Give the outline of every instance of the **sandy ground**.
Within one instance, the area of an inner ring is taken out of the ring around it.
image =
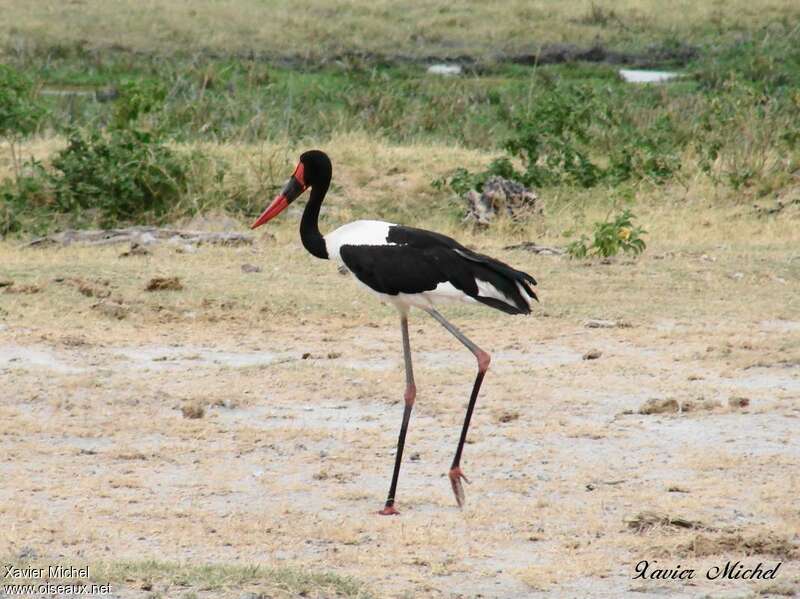
[[[532,318],[513,318],[486,309],[456,308],[445,312],[493,356],[464,454],[467,506],[458,511],[446,477],[476,366],[471,355],[422,312],[412,316],[411,336],[418,390],[398,492],[399,517],[377,517],[387,490],[402,409],[403,379],[399,326],[394,315],[329,267],[304,255],[295,240],[277,259],[281,240],[243,249],[202,248],[190,256],[160,247],[149,257],[117,259],[119,248],[23,250],[4,245],[0,278],[15,281],[0,297],[0,520],[0,555],[15,556],[30,547],[41,557],[92,562],[149,558],[190,563],[285,564],[353,576],[378,597],[618,597],[635,591],[637,597],[788,595],[800,586],[800,446],[795,439],[800,416],[800,325],[797,266],[784,273],[785,253],[744,260],[734,252],[650,255],[640,261],[588,266],[516,252],[499,255],[539,275],[545,301]],[[781,566],[775,581],[706,581],[704,570],[730,560]],[[636,563],[646,559],[665,568],[695,568],[693,581],[634,580]],[[155,274],[178,274],[185,289],[147,293],[144,285]],[[676,399],[680,412],[639,414],[650,399]],[[136,585],[116,585],[122,596],[151,596]],[[624,326],[588,328],[587,318],[609,318]],[[635,526],[635,519],[648,511],[660,514],[653,526]],[[261,273],[241,273],[241,263],[264,265]],[[185,418],[183,411],[202,407],[203,418]],[[212,596],[240,597],[242,589],[232,588]],[[590,349],[601,353],[598,359],[582,359]]]

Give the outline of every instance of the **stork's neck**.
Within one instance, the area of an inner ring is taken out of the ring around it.
[[[328,259],[328,255],[325,240],[319,230],[318,221],[322,202],[328,190],[330,181],[315,185],[311,188],[310,197],[302,216],[300,228],[301,239],[304,246],[311,254],[318,258],[324,259]]]

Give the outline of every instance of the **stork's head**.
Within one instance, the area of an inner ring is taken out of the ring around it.
[[[319,150],[310,150],[302,154],[292,176],[291,176],[281,192],[262,213],[251,226],[251,230],[259,227],[275,217],[285,209],[309,187],[324,187],[326,191],[331,179],[332,169],[330,160],[326,154]]]

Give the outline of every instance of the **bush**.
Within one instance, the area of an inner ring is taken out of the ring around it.
[[[642,253],[646,248],[646,244],[641,236],[647,232],[640,227],[633,224],[634,216],[630,210],[626,209],[612,221],[598,222],[594,224],[594,235],[591,241],[583,234],[580,239],[571,242],[567,247],[567,253],[572,258],[585,258],[591,256],[609,257],[617,254],[621,251],[637,255]]]
[[[475,174],[460,168],[445,181],[458,195],[471,188],[480,191],[484,182],[494,174],[513,179],[529,187],[550,187],[564,185],[590,188],[602,183],[613,184],[646,179],[661,184],[680,171],[680,154],[689,141],[689,136],[681,133],[672,116],[656,105],[654,118],[641,118],[652,110],[647,105],[650,91],[642,91],[643,96],[629,98],[633,92],[619,89],[594,89],[588,86],[569,83],[551,84],[527,115],[512,118],[511,126],[517,132],[502,145],[507,155],[492,162],[487,170]],[[512,161],[522,165],[522,170],[517,170]]]
[[[11,67],[0,64],[0,139],[5,139],[9,144],[15,176],[19,176],[20,166],[17,146],[20,140],[35,131],[46,112],[38,100],[32,80]]]
[[[170,149],[154,134],[138,130],[116,129],[105,135],[95,130],[87,133],[74,130],[70,133],[67,147],[57,153],[48,168],[36,161],[26,163],[23,175],[15,181],[6,180],[0,186],[0,200],[4,204],[0,213],[0,229],[4,234],[19,229],[21,215],[63,213],[79,223],[87,221],[103,226],[114,226],[121,222],[158,222],[175,207],[187,190],[190,159],[202,159],[199,155],[183,156]]]

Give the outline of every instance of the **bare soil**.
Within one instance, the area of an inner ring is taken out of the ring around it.
[[[39,287],[38,293],[0,293],[0,555],[15,556],[30,547],[41,557],[86,561],[156,559],[192,563],[289,565],[353,576],[379,597],[622,597],[751,596],[800,588],[799,445],[796,440],[800,405],[800,319],[795,311],[798,280],[770,275],[771,258],[737,263],[745,278],[730,279],[731,257],[702,261],[699,254],[585,265],[521,252],[493,252],[539,275],[545,302],[532,318],[513,318],[486,309],[454,308],[446,313],[493,357],[463,457],[468,504],[459,512],[446,477],[475,370],[472,356],[422,312],[412,316],[411,336],[418,390],[399,487],[399,517],[378,517],[388,486],[402,409],[403,377],[399,326],[394,315],[325,263],[313,262],[294,241],[246,248],[202,248],[192,256],[157,247],[152,256],[119,258],[115,248],[3,249],[1,279]],[[704,570],[731,560],[783,564],[776,581],[633,580],[635,565],[642,559]],[[144,292],[146,282],[156,276],[181,277],[183,290]],[[109,290],[108,299],[53,279],[78,276],[87,289]],[[150,596],[136,584],[116,586],[122,596]],[[663,298],[674,288],[680,271],[683,305]],[[626,326],[586,326],[589,318],[625,321]],[[121,314],[97,310],[98,302],[125,307]],[[242,263],[259,263],[264,272],[241,272]],[[642,409],[673,400],[678,410]],[[232,588],[212,595],[239,597],[242,589]]]

